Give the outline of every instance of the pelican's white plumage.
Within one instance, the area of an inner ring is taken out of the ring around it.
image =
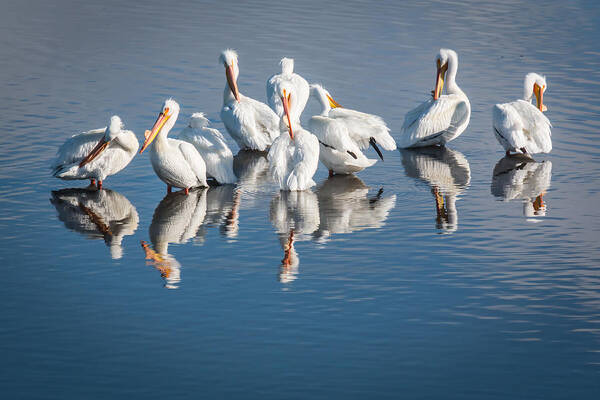
[[[179,138],[194,145],[206,164],[206,176],[214,178],[219,184],[228,184],[235,183],[237,179],[233,170],[233,155],[222,134],[216,129],[209,127],[209,120],[205,117],[203,113],[193,113],[190,119],[189,125],[180,132]]]
[[[309,121],[309,130],[319,139],[319,160],[329,169],[330,173],[347,174],[358,172],[376,163],[376,160],[368,159],[362,152],[357,144],[351,139],[346,126],[342,123],[325,115],[314,115]]]
[[[139,148],[139,143],[133,131],[125,130],[121,119],[117,116],[112,116],[107,127],[93,130],[72,136],[58,149],[56,157],[51,166],[55,177],[67,180],[90,179],[97,179],[101,188],[101,183],[106,177],[116,174],[128,165]]]
[[[436,57],[437,67],[437,75],[436,84],[433,94],[433,99],[428,100],[406,114],[401,134],[398,141],[399,147],[403,148],[428,146],[433,145],[443,145],[459,136],[466,128],[470,120],[471,108],[470,103],[465,93],[460,89],[455,80],[458,67],[458,58],[455,51],[448,49],[441,49]],[[441,94],[444,84],[444,75],[447,75],[446,95]]]
[[[223,104],[220,115],[223,122],[228,132],[241,149],[265,151],[279,134],[279,118],[267,105],[239,93],[237,81],[239,75],[238,56],[234,50],[226,49],[220,56],[219,61],[225,66],[227,82],[224,91]]]
[[[167,184],[169,191],[171,186],[188,190],[193,187],[208,186],[206,180],[206,165],[202,157],[191,143],[176,139],[168,138],[168,134],[176,122],[180,108],[178,103],[172,99],[167,99],[164,104],[158,118],[151,131],[146,131],[146,139],[140,153],[152,143],[150,154],[151,163],[155,172],[160,179]]]
[[[396,143],[394,139],[390,134],[390,130],[381,117],[341,107],[332,97],[328,91],[320,85],[313,83],[310,87],[312,96],[320,102],[321,106],[321,115],[326,116],[345,126],[349,136],[358,146],[362,151],[370,146],[369,145],[373,146],[379,156],[384,160],[378,146],[391,151],[396,149]]]
[[[512,102],[495,105],[493,109],[493,124],[495,136],[508,154],[512,151],[533,154],[550,152],[552,148],[551,133],[551,123],[543,113],[546,107],[543,103],[543,95],[547,87],[546,78],[534,73],[530,73],[525,76],[524,87],[524,95],[523,100],[520,99]],[[537,98],[537,107],[531,103],[534,94]]]
[[[285,82],[278,87],[285,111],[281,121],[281,126],[287,128],[289,134],[283,133],[274,141],[268,154],[269,170],[272,177],[277,183],[281,190],[287,190],[294,191],[307,189],[315,185],[313,177],[317,169],[319,160],[319,142],[316,136],[305,130],[300,125],[299,118],[291,111],[299,108],[293,108],[297,98],[294,86]]]
[[[294,72],[294,59],[288,58],[283,58],[280,62],[282,70],[280,74],[276,74],[270,77],[267,81],[266,88],[268,104],[280,118],[284,116],[284,110],[282,101],[280,95],[280,85],[285,84],[292,87],[296,94],[296,102],[290,106],[292,107],[291,113],[296,117],[299,124],[300,117],[307,103],[310,93],[309,83],[302,77]]]

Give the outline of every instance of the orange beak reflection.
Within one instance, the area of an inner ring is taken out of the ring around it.
[[[103,136],[91,152],[80,162],[79,166],[80,168],[84,166],[95,159],[96,158],[104,151],[110,142],[111,141],[106,141],[104,137]]]
[[[156,137],[158,133],[169,118],[171,117],[164,112],[168,112],[168,108],[159,114],[159,115],[151,131],[145,131],[145,140],[143,145],[140,151],[140,154],[149,146]]]
[[[437,74],[435,87],[434,91],[434,95],[433,99],[436,100],[441,96],[443,90],[445,75],[448,68],[448,64],[447,62],[443,65],[441,65],[441,63],[439,59],[437,61]]]
[[[283,103],[284,111],[286,115],[288,123],[289,129],[289,133],[292,140],[294,139],[293,130],[292,130],[290,114],[289,108],[290,94],[286,95],[286,91],[284,88],[283,93],[283,97],[281,97]]]
[[[229,87],[235,98],[239,103],[240,97],[236,80],[235,80],[233,71],[233,67],[234,66],[230,65],[226,67],[226,76]]]

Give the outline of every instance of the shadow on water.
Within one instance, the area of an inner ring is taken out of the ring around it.
[[[52,191],[50,201],[57,210],[59,220],[63,222],[66,228],[80,233],[91,239],[103,238],[106,244],[110,249],[112,259],[120,259],[123,255],[122,241],[124,236],[133,235],[138,226],[139,218],[136,209],[125,196],[115,191],[107,189],[98,190],[94,187],[87,188],[74,188]]]
[[[546,215],[547,205],[544,200],[544,196],[551,184],[552,164],[549,160],[538,162],[528,157],[517,155],[504,157],[497,162],[494,168],[491,184],[491,194],[496,197],[504,201],[518,200],[522,200],[523,204],[523,215],[528,221],[535,222],[540,221],[535,217],[542,217]]]
[[[407,176],[427,183],[431,188],[435,203],[436,217],[436,228],[443,233],[452,233],[458,229],[458,211],[456,205],[457,198],[469,185],[471,177],[469,162],[463,154],[447,147],[436,147],[432,146],[418,149],[401,149],[402,163]]]

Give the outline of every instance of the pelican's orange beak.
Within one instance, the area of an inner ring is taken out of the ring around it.
[[[106,141],[104,137],[103,136],[91,152],[80,162],[79,166],[80,168],[92,161],[102,153],[106,148],[110,142],[111,141]]]
[[[331,108],[342,108],[342,106],[338,103],[328,94],[326,94],[326,96],[329,102]]]
[[[166,113],[170,110],[167,107],[165,110],[161,111],[151,131],[146,130],[145,135],[145,140],[143,145],[140,151],[140,154],[150,145],[162,128],[166,122],[171,116]]]
[[[543,104],[543,97],[545,86],[541,87],[536,83],[534,83],[534,88],[533,90],[536,97],[538,109],[543,112],[547,111],[547,107]]]
[[[290,114],[289,107],[290,109],[289,104],[290,94],[286,95],[286,91],[284,88],[283,93],[283,97],[281,97],[283,103],[284,111],[286,115],[288,121],[289,131],[290,136],[292,140],[294,139],[293,130],[292,130]]]
[[[234,78],[233,69],[233,65],[230,65],[226,67],[226,76],[229,87],[235,98],[239,103],[240,97],[236,81]]]
[[[436,82],[435,86],[433,99],[436,100],[441,96],[443,90],[445,75],[448,68],[448,64],[447,62],[443,65],[439,65],[441,64],[439,58],[437,61],[437,73]]]

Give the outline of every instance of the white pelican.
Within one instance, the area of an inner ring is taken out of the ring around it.
[[[551,133],[551,123],[543,113],[547,108],[543,103],[543,96],[547,87],[546,78],[534,73],[530,73],[525,76],[524,85],[524,98],[512,102],[495,105],[493,109],[493,124],[495,136],[506,151],[506,156],[510,155],[511,151],[525,154],[548,153],[552,150]],[[531,104],[533,94],[537,101],[537,107]]]
[[[191,187],[208,186],[206,180],[206,164],[192,143],[166,137],[176,122],[180,110],[178,102],[167,98],[151,131],[146,131],[145,135],[146,139],[141,149],[140,154],[153,142],[150,152],[150,158],[154,171],[161,180],[167,184],[167,192],[171,192],[172,187],[182,188],[187,195]]]
[[[309,130],[318,138],[320,146],[319,153],[319,159],[329,170],[329,176],[333,176],[334,173],[341,174],[349,174],[361,171],[366,168],[371,166],[376,163],[376,160],[367,158],[362,152],[358,145],[352,140],[346,124],[339,120],[328,116],[328,110],[325,105],[320,115],[312,116],[309,122]],[[319,93],[324,99],[326,101],[325,93]]]
[[[288,130],[289,134],[281,134],[273,143],[268,155],[270,175],[278,184],[281,190],[295,191],[308,189],[316,184],[312,178],[317,169],[319,160],[319,141],[315,136],[301,127],[299,120],[292,110],[299,110],[294,105],[297,100],[295,89],[289,83],[285,82],[278,86],[278,91],[284,107],[284,115],[281,120],[281,126]]]
[[[133,132],[125,129],[121,119],[117,116],[112,116],[108,127],[93,130],[72,136],[58,150],[57,155],[51,166],[54,176],[66,180],[90,179],[93,186],[98,179],[98,188],[102,189],[102,182],[106,177],[116,174],[128,165],[139,148],[138,140]]]
[[[227,82],[224,90],[223,105],[220,116],[228,132],[238,145],[240,149],[266,151],[275,138],[279,136],[279,117],[265,104],[243,95],[238,91],[237,82],[239,72],[237,52],[227,48],[220,56],[219,61],[225,66]]]
[[[458,229],[458,212],[456,206],[457,197],[467,188],[470,182],[470,165],[462,153],[445,147],[429,147],[420,149],[401,150],[402,162],[407,176],[424,181],[430,186],[435,199],[436,213],[436,227],[444,233],[452,233]]]
[[[216,129],[208,127],[210,121],[201,113],[193,113],[190,119],[189,125],[180,132],[179,138],[194,145],[202,157],[206,164],[206,175],[213,178],[220,184],[230,184],[235,183],[237,179],[233,170],[233,155],[222,134]]]
[[[321,116],[326,116],[344,125],[350,137],[358,146],[362,151],[371,145],[377,153],[379,157],[383,160],[383,156],[378,145],[387,150],[391,151],[396,149],[396,142],[390,134],[390,130],[381,117],[345,108],[339,105],[332,97],[329,92],[320,85],[316,84],[310,85],[311,95],[318,100],[321,105]]]
[[[455,80],[458,67],[458,58],[455,51],[448,49],[441,49],[436,57],[437,73],[435,88],[432,92],[433,98],[428,100],[406,114],[401,135],[398,142],[400,148],[419,147],[434,145],[443,145],[459,136],[467,127],[470,119],[471,109],[470,103],[464,92],[460,89]],[[441,95],[446,79],[446,95]]]
[[[528,218],[542,216],[546,216],[546,204],[544,200],[544,196],[551,184],[551,179],[552,163],[548,160],[539,163],[524,155],[514,155],[502,158],[496,165],[493,172],[491,187],[491,194],[505,201],[509,201],[519,199],[523,201],[523,215]],[[538,220],[532,218],[527,220],[538,222]]]
[[[318,199],[320,218],[320,225],[315,234],[317,241],[324,242],[333,234],[349,233],[366,229],[380,228],[384,226],[389,213],[394,207],[396,203],[396,195],[383,196],[383,188],[379,190],[374,196],[368,197],[369,188],[355,175],[332,176],[320,184],[316,191]]]
[[[139,221],[139,217],[135,207],[129,201],[126,197],[117,192],[111,190],[69,189],[53,191],[51,202],[57,210],[59,220],[63,222],[68,229],[81,233],[91,238],[103,238],[106,244],[110,248],[111,258],[116,259],[122,258],[123,252],[122,241],[125,236],[133,235],[137,229]]]
[[[281,119],[285,113],[283,103],[280,96],[280,90],[278,89],[284,82],[291,86],[295,91],[297,100],[292,106],[292,113],[297,119],[296,123],[299,123],[300,117],[306,105],[309,98],[310,91],[308,82],[302,77],[294,72],[294,60],[290,58],[283,58],[280,62],[282,73],[273,75],[269,78],[266,85],[267,98],[269,105]]]

